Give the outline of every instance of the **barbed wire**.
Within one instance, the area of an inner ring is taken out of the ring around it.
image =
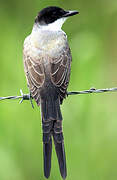
[[[20,94],[22,95],[18,96],[10,96],[4,97],[0,97],[0,101],[3,100],[10,99],[14,100],[17,99],[21,99],[19,103],[21,104],[23,101],[24,100],[30,100],[30,102],[33,109],[34,107],[32,101],[32,99],[31,94],[23,94],[23,92],[20,88]]]
[[[98,93],[111,92],[116,92],[117,91],[117,87],[113,87],[115,88],[109,88],[101,89],[91,88],[88,90],[81,91],[77,91],[67,92],[67,95],[72,95],[81,94],[85,94]]]
[[[67,96],[72,95],[87,94],[97,93],[112,92],[116,92],[117,91],[117,87],[113,87],[115,88],[108,88],[102,89],[90,88],[89,90],[79,91],[75,91],[67,92]],[[24,100],[30,100],[32,107],[34,108],[32,101],[32,98],[30,94],[23,94],[22,90],[20,88],[20,91],[21,95],[19,96],[14,96],[0,97],[0,102],[2,100],[11,99],[15,100],[16,99],[21,99],[20,102],[21,104],[23,101]]]

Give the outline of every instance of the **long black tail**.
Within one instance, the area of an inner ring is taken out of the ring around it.
[[[53,136],[55,147],[59,165],[60,172],[63,179],[65,179],[67,175],[66,164],[65,152],[64,145],[62,129],[62,117],[60,109],[60,104],[59,97],[57,96],[50,96],[42,98],[41,99],[41,108],[42,116],[43,134],[43,146],[44,164],[44,174],[47,179],[50,175],[51,167],[51,163],[52,145],[52,136]]]

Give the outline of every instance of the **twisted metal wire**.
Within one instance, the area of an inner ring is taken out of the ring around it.
[[[24,100],[30,100],[30,102],[33,109],[34,107],[32,102],[32,98],[30,94],[23,94],[23,92],[20,88],[20,91],[21,95],[19,96],[12,96],[4,97],[0,97],[0,100],[13,99],[13,100],[16,99],[21,99],[19,103],[21,104],[23,101]]]
[[[91,88],[88,90],[81,91],[77,91],[67,92],[67,96],[71,95],[86,94],[97,93],[112,92],[116,92],[117,91],[117,87],[113,87],[115,88],[109,88],[101,89]],[[25,100],[30,100],[32,105],[31,95],[29,94],[23,94],[22,90],[20,90],[21,95],[19,96],[14,96],[0,97],[0,100],[13,99],[13,100],[16,99],[21,99],[20,103],[22,103],[24,99]]]
[[[117,87],[113,87],[115,88],[108,88],[102,89],[90,88],[89,90],[79,91],[68,92],[67,95],[71,95],[82,94],[97,93],[111,92],[113,92],[117,91]]]
[[[13,99],[18,99],[29,100],[30,98],[30,94],[23,94],[22,90],[20,90],[21,95],[19,96],[10,96],[4,97],[0,97],[0,100]],[[21,102],[20,101],[20,103],[21,103]]]

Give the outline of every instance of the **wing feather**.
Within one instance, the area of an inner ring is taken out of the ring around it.
[[[67,92],[67,88],[69,83],[70,76],[71,66],[71,59],[72,61],[70,49],[68,44],[67,44],[65,49],[64,49],[62,54],[58,57],[58,59],[56,58],[51,61],[51,80],[56,87],[58,87],[61,98],[61,103],[64,97],[65,98]]]
[[[44,69],[42,64],[40,60],[39,58],[39,60],[35,62],[35,60],[24,52],[24,67],[25,71],[28,84],[32,97],[33,97],[39,106],[40,102],[39,104],[40,99],[39,90],[42,86],[44,82],[45,77],[44,73]]]

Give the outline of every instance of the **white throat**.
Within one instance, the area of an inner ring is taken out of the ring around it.
[[[51,23],[47,25],[39,25],[40,30],[44,30],[53,31],[61,31],[62,26],[64,22],[65,22],[67,18],[65,17],[66,18],[61,18],[52,23]]]

